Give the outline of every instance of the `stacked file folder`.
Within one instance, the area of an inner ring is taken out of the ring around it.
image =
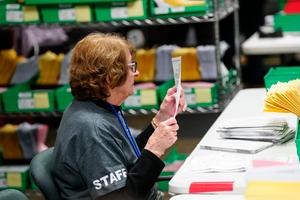
[[[267,93],[264,106],[264,111],[273,112],[288,112],[296,114],[298,116],[300,116],[300,80],[296,79],[298,80],[293,80],[286,83],[279,82],[276,84],[272,85],[268,92]]]
[[[253,140],[264,141],[276,143],[281,143],[285,142],[294,137],[295,133],[294,129],[290,129],[286,120],[286,119],[278,117],[271,117],[267,118],[246,118],[230,120],[226,121],[218,127],[217,132],[219,132],[221,137],[227,139],[234,139]]]

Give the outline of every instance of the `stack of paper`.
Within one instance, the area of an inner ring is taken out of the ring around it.
[[[286,83],[283,83],[279,82],[276,84],[272,85],[268,92],[267,93],[264,106],[264,111],[273,112],[288,112],[296,114],[298,116],[300,116],[300,80],[296,79],[298,80],[293,80]]]
[[[246,200],[280,200],[285,199],[294,200],[299,199],[300,193],[300,166],[298,165],[276,166],[270,167],[266,167],[255,169],[248,170],[246,174],[247,181],[247,185],[245,194]]]
[[[220,133],[220,137],[227,139],[236,139],[251,140],[266,141],[276,143],[281,143],[289,140],[294,137],[295,131],[289,128],[287,122],[285,118],[275,117],[265,117],[263,118],[251,118],[233,119],[225,121],[218,127],[216,131]]]
[[[194,172],[201,173],[227,173],[240,172],[244,172],[251,167],[251,163],[252,157],[251,155],[239,154],[234,154],[229,152],[217,151],[210,151],[204,156],[196,156],[191,158],[190,165],[191,166],[189,170]],[[226,160],[226,162],[223,161]]]

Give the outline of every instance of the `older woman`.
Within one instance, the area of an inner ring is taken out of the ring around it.
[[[167,149],[175,143],[177,136],[178,125],[174,117],[175,107],[175,88],[170,89],[152,122],[137,138],[133,138],[124,117],[120,106],[126,98],[134,93],[134,77],[138,75],[137,65],[134,59],[134,48],[123,38],[117,35],[96,33],[87,36],[77,43],[73,50],[70,67],[70,83],[74,100],[64,113],[58,132],[54,150],[55,157],[54,172],[54,177],[63,199],[160,199],[160,194],[155,187],[155,183],[164,166],[161,158]],[[181,92],[179,112],[185,109],[186,106],[182,90]]]

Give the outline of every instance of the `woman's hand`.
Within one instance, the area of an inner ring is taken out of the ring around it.
[[[146,143],[145,149],[146,149],[150,151],[160,158],[164,154],[166,150],[174,144],[177,140],[177,132],[179,128],[179,127],[175,118],[173,117],[172,117],[160,123],[148,140],[147,145]]]
[[[185,99],[185,97],[184,92],[182,86],[180,89],[180,97],[178,109],[177,108],[177,113],[175,114],[176,110],[175,105],[176,107],[176,88],[175,86],[169,89],[168,89],[167,93],[161,105],[160,104],[160,109],[154,118],[154,121],[157,126],[161,123],[160,122],[164,121],[175,115],[175,116],[179,113],[180,113],[186,110],[187,106]]]

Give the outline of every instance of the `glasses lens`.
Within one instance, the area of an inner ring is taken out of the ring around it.
[[[137,63],[138,62],[134,61],[134,72],[138,71],[137,70]]]
[[[128,64],[128,65],[132,71],[132,72],[136,72],[137,68],[137,63],[138,62],[134,61]]]

